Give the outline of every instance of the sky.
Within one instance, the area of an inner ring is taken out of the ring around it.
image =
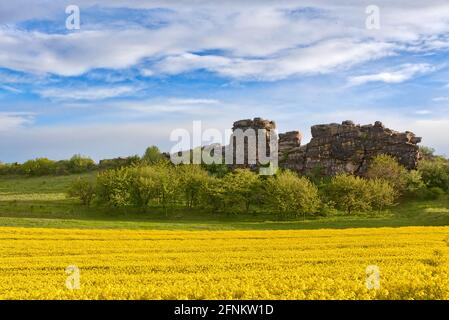
[[[304,134],[303,143],[309,142],[311,125],[352,120],[363,125],[380,120],[389,128],[400,131],[411,131],[424,138],[421,144],[435,148],[437,153],[449,155],[449,88],[449,2],[445,0],[377,0],[225,1],[183,1],[101,0],[0,1],[0,162],[19,162],[38,157],[65,159],[74,154],[84,154],[96,160],[144,153],[146,146],[155,145],[168,152],[177,142],[169,140],[174,129],[192,130],[193,121],[200,121],[203,129],[217,129],[223,132],[239,119],[260,117],[276,121],[279,132],[298,130]],[[79,7],[79,28],[74,28],[76,20],[68,5]]]

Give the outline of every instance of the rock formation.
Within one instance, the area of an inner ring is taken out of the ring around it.
[[[267,156],[269,155],[270,147],[270,136],[275,134],[276,125],[274,121],[265,120],[261,118],[254,118],[253,120],[249,119],[241,120],[234,122],[232,130],[233,130],[232,142],[234,164],[236,164],[236,158],[242,155],[244,166],[251,166],[259,164],[259,152],[258,148],[259,144],[259,130],[265,130],[264,138]],[[248,134],[248,130],[254,130],[253,132],[255,139],[252,143],[248,143],[248,138],[244,136]],[[240,155],[237,145],[243,143],[243,149],[239,149],[244,153]],[[239,131],[244,134],[241,136],[239,141]]]
[[[320,125],[316,125],[311,128],[312,138],[310,142],[303,146],[298,145],[287,152],[280,153],[280,166],[305,174],[316,170],[325,175],[333,175],[344,172],[363,175],[366,171],[370,162],[376,155],[387,154],[395,157],[397,161],[409,169],[416,168],[419,158],[419,148],[417,144],[422,140],[411,132],[400,133],[384,127],[382,123],[378,121],[373,125],[356,125],[351,121],[345,121],[340,124],[335,123]],[[297,139],[284,137],[283,144],[291,146],[297,143]]]
[[[351,121],[344,121],[340,124],[335,123],[316,125],[311,127],[312,139],[308,144],[301,145],[302,134],[297,130],[279,134],[278,138],[278,158],[280,167],[290,169],[302,174],[318,173],[324,175],[333,175],[344,172],[359,175],[363,175],[369,167],[370,162],[376,155],[385,154],[393,156],[400,163],[408,169],[415,169],[420,157],[418,143],[422,140],[411,132],[398,132],[384,127],[382,123],[378,121],[373,125],[356,125]],[[277,135],[275,122],[258,118],[234,121],[231,144],[226,146],[212,145],[204,147],[211,156],[215,146],[220,150],[223,160],[228,153],[233,158],[225,160],[232,168],[245,167],[255,169],[259,168],[258,138],[258,129],[265,129],[265,134],[267,157],[270,151],[269,145],[270,137]],[[249,129],[254,130],[256,140],[248,144]],[[237,144],[244,147],[238,153]],[[238,131],[244,135],[236,138]],[[244,160],[240,162],[235,160],[239,157]],[[233,148],[233,152],[228,152],[229,148]]]

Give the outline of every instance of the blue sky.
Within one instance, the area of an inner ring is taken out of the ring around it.
[[[444,0],[375,1],[379,10],[379,30],[366,28],[367,8],[373,1],[348,0],[282,1],[137,1],[128,0],[106,1],[85,0],[75,1],[18,1],[0,3],[0,162],[11,162],[44,156],[60,160],[79,152],[97,159],[143,153],[146,146],[154,144],[167,152],[175,143],[169,140],[170,132],[178,128],[192,129],[192,121],[201,120],[204,128],[229,129],[234,121],[258,116],[275,120],[280,132],[297,129],[304,133],[304,144],[310,137],[310,126],[319,123],[339,122],[349,119],[364,125],[379,120],[392,129],[412,131],[423,138],[423,144],[433,147],[441,154],[449,154],[449,140],[445,135],[449,130],[449,3]],[[70,4],[80,7],[80,30],[66,29],[66,7]]]

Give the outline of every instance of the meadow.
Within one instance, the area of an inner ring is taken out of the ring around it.
[[[134,208],[87,207],[82,205],[75,199],[67,198],[66,193],[71,183],[79,177],[87,178],[92,177],[94,173],[78,175],[31,177],[16,176],[0,177],[0,226],[25,227],[75,228],[130,229],[194,230],[276,230],[372,227],[431,226],[442,226],[449,225],[449,198],[444,196],[437,200],[417,201],[410,199],[400,204],[381,212],[360,212],[349,215],[341,214],[326,216],[308,216],[304,219],[289,219],[281,221],[268,212],[259,212],[255,214],[241,214],[237,215],[213,214],[196,209],[174,208],[166,215],[161,208],[140,209]]]
[[[65,191],[77,175],[50,177],[1,177],[0,183],[0,299],[449,299],[449,226],[449,209],[447,197],[430,201],[408,201],[380,213],[358,213],[347,215],[306,217],[302,219],[279,221],[268,213],[240,215],[213,215],[193,209],[175,210],[167,216],[157,208],[145,210],[119,209],[81,206],[76,200],[66,198]],[[67,266],[76,266],[80,271],[80,288],[71,290],[66,287]],[[379,289],[367,287],[367,268],[374,267],[379,269]]]

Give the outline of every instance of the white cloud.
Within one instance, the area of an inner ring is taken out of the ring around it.
[[[404,64],[400,66],[394,71],[387,71],[374,74],[363,75],[359,76],[353,76],[348,78],[348,83],[351,85],[361,85],[370,82],[400,83],[409,80],[415,76],[425,74],[436,70],[435,67],[425,63],[423,64]]]
[[[365,29],[366,13],[359,1],[352,0],[340,5],[331,0],[310,1],[261,1],[249,4],[233,1],[216,2],[196,1],[194,11],[189,1],[156,2],[141,2],[120,0],[108,5],[102,1],[80,0],[79,4],[83,11],[92,6],[122,8],[168,8],[173,11],[165,26],[153,29],[138,27],[113,29],[98,22],[95,26],[83,25],[81,31],[65,34],[49,34],[41,32],[18,30],[12,25],[0,29],[0,66],[35,73],[52,73],[64,76],[79,75],[96,68],[121,69],[139,65],[144,61],[150,61],[150,66],[142,66],[142,76],[158,75],[157,69],[170,73],[177,73],[203,68],[231,78],[244,79],[276,80],[298,74],[308,74],[328,72],[369,60],[383,57],[399,50],[411,51],[444,49],[448,39],[443,36],[449,32],[449,4],[445,1],[434,0],[425,2],[392,2],[380,0],[376,4],[381,7],[381,29],[375,32]],[[20,1],[8,4],[2,3],[1,11],[9,13],[3,16],[4,21],[20,21],[31,18],[52,18],[64,2],[58,1],[38,6],[30,1]],[[203,56],[194,53],[206,50],[217,50],[219,54]],[[395,75],[381,75],[388,81],[395,81]],[[305,8],[313,8],[315,14],[300,11]],[[34,15],[22,12],[25,5]],[[162,61],[154,68],[151,61]]]
[[[23,126],[32,122],[32,116],[29,114],[23,113],[1,112],[0,113],[0,132],[6,132],[20,128],[24,127]]]
[[[60,101],[69,100],[100,100],[117,97],[130,95],[136,92],[138,90],[134,87],[130,86],[118,86],[114,87],[113,86],[109,87],[82,87],[60,88],[49,88],[37,90],[37,93],[44,98],[48,98],[54,100]]]
[[[415,114],[420,115],[428,115],[432,113],[432,111],[424,109],[420,110],[415,111]]]
[[[288,50],[277,56],[264,59],[258,58],[231,58],[208,55],[204,56],[187,53],[166,58],[157,64],[154,69],[161,73],[175,74],[192,70],[205,69],[232,78],[258,80],[277,80],[286,78],[294,75],[327,73],[339,68],[345,68],[359,63],[393,54],[393,46],[387,43],[369,42],[354,42],[349,39],[338,39],[325,41],[306,48]]]
[[[432,101],[437,102],[449,102],[449,96],[443,96],[441,97],[436,97],[432,99]]]

